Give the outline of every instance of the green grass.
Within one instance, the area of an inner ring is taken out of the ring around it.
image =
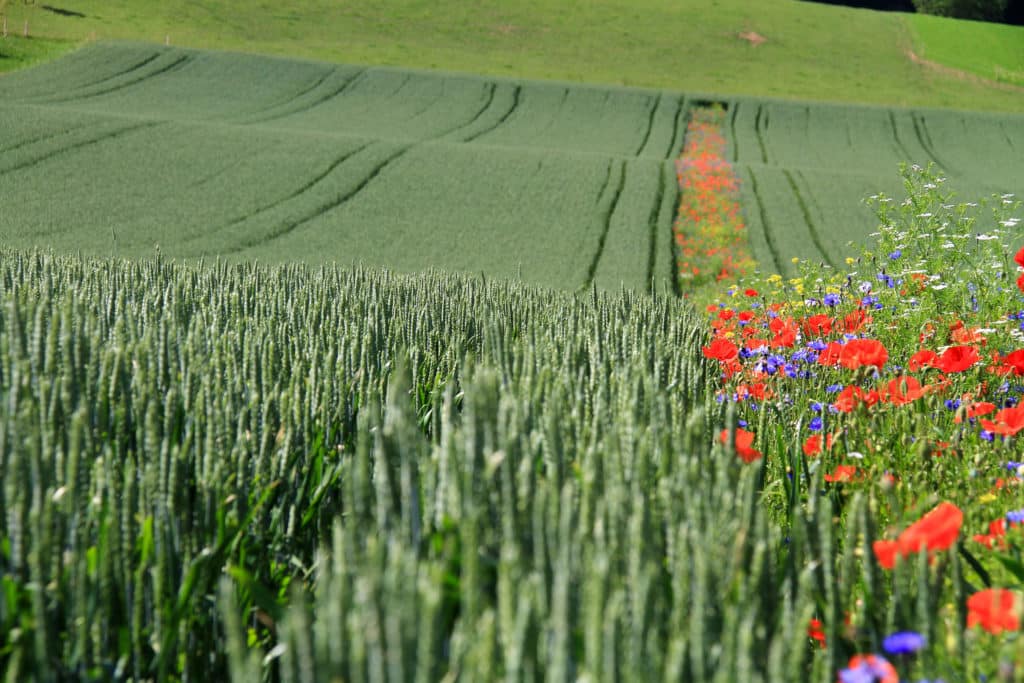
[[[366,263],[410,272],[433,268],[515,278],[549,286],[572,288],[596,283],[603,288],[662,286],[671,281],[671,207],[675,202],[675,185],[664,180],[681,137],[687,104],[682,94],[357,67],[156,46],[116,44],[92,46],[52,65],[6,77],[0,85],[0,116],[6,133],[0,170],[6,195],[15,199],[0,218],[2,242],[11,247],[45,246],[96,255],[196,257],[219,256],[240,260]]]
[[[960,21],[926,15],[908,15],[906,19],[913,35],[915,47],[921,57],[995,81],[1024,86],[1024,26],[1014,26],[982,22]]]
[[[23,69],[50,61],[74,49],[76,44],[66,40],[62,40],[32,37],[28,39],[9,35],[7,38],[0,38],[0,76],[7,72]]]
[[[286,5],[226,0],[206,4],[174,0],[155,6],[135,0],[70,0],[60,5],[87,16],[83,18],[59,16],[36,5],[12,4],[9,10],[17,26],[27,17],[35,34],[74,40],[120,38],[196,47],[240,50],[362,64],[386,64],[519,77],[593,82],[716,93],[836,101],[1019,111],[1023,96],[952,78],[912,64],[903,52],[908,40],[902,16],[789,0],[687,0],[600,0],[567,4],[553,0],[457,1],[440,6],[424,0],[386,0],[377,3],[348,5],[322,0],[304,0]],[[768,42],[756,47],[736,37],[745,30],[764,35]]]

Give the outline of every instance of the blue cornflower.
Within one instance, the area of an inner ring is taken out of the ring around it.
[[[980,438],[987,441],[992,442],[994,441],[994,435],[992,432],[985,430],[981,430],[979,434]]]
[[[786,376],[790,378],[796,378],[798,373],[798,369],[796,365],[788,363],[783,366]]]
[[[866,295],[861,301],[861,306],[865,306],[864,307],[878,303],[878,297],[871,295]]]
[[[902,631],[891,634],[883,640],[883,649],[890,654],[897,655],[906,655],[913,654],[924,647],[926,643],[925,637],[919,633],[911,631]]]
[[[737,422],[738,426],[742,428],[746,428],[748,426],[748,422],[746,420],[740,419]]]
[[[825,295],[823,302],[826,306],[830,306],[830,307],[838,305],[841,301],[840,295],[835,293],[830,293]]]
[[[894,261],[899,259],[902,255],[901,249],[896,249],[888,255],[889,259]]]
[[[950,410],[957,410],[961,405],[961,399],[946,399],[944,402],[945,407]]]
[[[823,404],[813,400],[810,404],[810,409],[815,412],[821,412],[823,408]]]
[[[822,429],[823,422],[821,417],[816,416],[810,421],[808,426],[810,430],[814,431],[818,431]]]
[[[815,340],[808,343],[807,346],[812,349],[816,351],[821,351],[826,349],[827,345],[824,341],[820,340]]]
[[[833,384],[826,387],[826,393],[836,393],[840,392],[844,389],[844,385],[840,384]]]
[[[1005,464],[1006,469],[1011,471],[1015,471],[1023,464],[1015,461],[1010,461]]]
[[[1024,523],[1024,509],[1021,510],[1011,511],[1006,514],[1006,519],[1008,523],[1019,524]]]

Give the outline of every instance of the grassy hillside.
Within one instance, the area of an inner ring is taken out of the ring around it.
[[[907,15],[907,20],[913,35],[915,51],[923,58],[988,79],[1024,87],[1024,26],[1013,26],[983,22],[961,21],[926,15]]]
[[[911,63],[904,52],[910,41],[902,16],[787,0],[639,0],[601,0],[567,3],[553,0],[459,1],[439,5],[425,0],[384,0],[374,3],[338,3],[327,0],[302,0],[285,5],[224,0],[213,4],[170,0],[157,5],[137,1],[68,0],[59,5],[63,15],[36,5],[11,5],[11,26],[22,27],[26,18],[34,35],[60,37],[74,42],[97,38],[120,38],[314,58],[347,63],[402,65],[501,75],[633,85],[693,91],[809,99],[1002,110],[1021,110],[1024,96],[960,80]],[[738,36],[754,32],[765,41],[756,45]]]

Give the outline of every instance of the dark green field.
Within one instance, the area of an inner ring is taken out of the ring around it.
[[[241,260],[365,263],[409,271],[431,268],[521,277],[534,283],[571,288],[589,283],[645,288],[652,279],[671,279],[671,218],[677,197],[671,162],[684,130],[686,99],[681,94],[489,79],[458,75],[348,66],[121,44],[91,47],[51,65],[7,77],[0,84],[0,119],[6,133],[0,159],[0,188],[9,201],[0,219],[0,235],[5,246],[128,256],[223,257]]]

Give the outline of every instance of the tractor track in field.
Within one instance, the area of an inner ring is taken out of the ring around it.
[[[221,228],[212,232],[219,232],[229,229],[259,216],[301,196],[311,190],[324,180],[336,169],[349,159],[369,147],[373,143],[366,143],[353,150],[342,155],[334,160],[321,172],[287,195],[262,206],[255,210],[231,221]]]
[[[583,288],[590,287],[593,282],[600,261],[615,212],[625,184],[627,170],[625,161],[610,161],[607,174],[596,204],[599,212],[603,213],[602,222],[602,230],[598,240],[597,250],[589,266]],[[608,195],[608,189],[612,183],[613,170],[617,165],[618,171],[618,178],[615,188],[607,201],[607,208],[602,209],[601,205],[605,203],[605,199]]]
[[[273,149],[278,147],[283,143],[277,142],[272,142],[267,147],[245,155],[240,158],[235,160],[216,171],[204,175],[188,185],[189,189],[200,187],[238,167],[250,160],[263,155]]]
[[[9,146],[0,148],[0,154],[9,153],[28,146],[49,140],[53,140],[85,129],[94,126],[101,126],[103,122],[99,123],[93,122],[84,124],[60,131],[55,133],[51,132],[40,136],[18,142]]]
[[[666,183],[664,168],[660,168],[658,172],[658,184],[651,210],[648,216],[648,241],[647,270],[645,280],[649,292],[652,289],[657,248],[657,236]]]
[[[639,159],[650,138],[653,129],[655,114],[662,101],[662,93],[659,93],[653,100],[648,113],[647,125],[645,133],[634,155]]]
[[[669,147],[663,158],[667,160],[674,160],[683,146],[683,140],[681,134],[685,136],[685,127],[681,125],[687,114],[687,99],[685,95],[679,97],[675,116],[673,122],[673,129],[671,138],[669,142]]]
[[[911,112],[910,114],[916,136],[920,145],[933,161],[945,172],[957,172],[950,165],[940,159],[934,149],[924,116],[919,116],[916,112]]]
[[[901,158],[909,160],[913,158],[913,156],[906,147],[900,138],[898,130],[898,125],[896,121],[894,112],[891,109],[887,112],[893,139],[897,150],[897,156]]]
[[[1011,138],[1007,132],[1004,123],[1000,122],[999,126],[1000,130],[1010,149],[1016,151],[1016,147],[1013,143]]]
[[[768,156],[766,144],[763,136],[762,125],[762,115],[764,115],[764,122],[763,127],[766,131],[768,117],[763,105],[758,105],[755,115],[754,128],[761,154],[762,163],[768,165]]]
[[[739,151],[738,138],[736,132],[736,121],[740,105],[739,102],[733,105],[729,123],[730,131],[730,135],[732,146],[732,159],[733,163],[738,163],[739,159]]]
[[[808,204],[800,190],[797,181],[792,172],[788,169],[784,169],[783,174],[787,181],[792,191],[803,217],[812,241],[818,251],[827,264],[835,268],[836,266],[831,257],[824,247],[818,227],[810,212]],[[798,170],[797,174],[803,181],[803,177]]]
[[[46,162],[58,156],[116,138],[140,130],[160,126],[162,122],[147,121],[136,125],[131,125],[91,138],[71,144],[30,160],[25,161],[4,169],[0,169],[0,175],[5,175],[30,168]]]
[[[364,68],[349,77],[340,85],[325,93],[318,96],[310,102],[276,113],[261,118],[257,118],[246,121],[243,125],[255,125],[285,118],[306,112],[329,101],[338,97],[360,80],[369,71]],[[302,93],[291,98],[288,102],[294,102],[300,97],[311,92],[321,85],[333,74],[338,73],[337,68],[327,75],[324,79]],[[287,107],[287,102],[278,106]],[[269,108],[263,113],[268,113],[273,108]]]
[[[156,52],[127,68],[93,82],[74,88],[74,91],[80,91],[90,89],[120,78],[140,69],[160,57],[164,53]],[[68,101],[58,99],[56,100],[48,99],[44,97],[39,101]],[[74,99],[77,97],[72,95],[70,99]]]
[[[167,65],[155,71],[150,72],[138,78],[97,91],[92,91],[82,94],[48,101],[48,103],[57,103],[90,99],[126,89],[160,76],[182,69],[190,62],[194,60],[194,56],[185,54],[179,57]]]
[[[768,250],[772,258],[773,263],[776,272],[783,272],[781,256],[775,243],[768,217],[766,208],[760,194],[756,175],[752,169],[748,167],[747,169],[751,182],[751,189],[757,204],[762,226],[762,230]]]
[[[518,107],[520,103],[522,89],[522,85],[515,85],[513,91],[513,100],[509,108],[493,125],[462,140],[463,143],[469,143],[483,136],[492,132],[502,125],[511,117]]]
[[[390,154],[387,158],[380,162],[352,189],[331,201],[318,206],[315,210],[308,212],[297,220],[290,221],[282,225],[276,230],[256,241],[243,242],[236,248],[222,251],[223,254],[237,253],[246,249],[265,245],[286,236],[319,217],[340,208],[360,193],[391,164],[413,149],[416,145],[410,145]]]

